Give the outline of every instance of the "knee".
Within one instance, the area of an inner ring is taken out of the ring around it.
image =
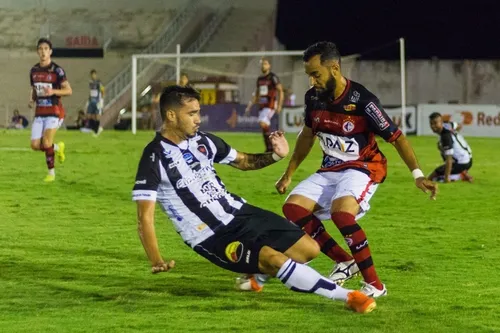
[[[31,144],[31,149],[35,151],[41,150],[40,149],[40,141],[32,141]]]
[[[43,147],[50,147],[52,145],[52,141],[49,139],[43,138],[42,141]]]
[[[312,211],[307,210],[307,209],[300,205],[296,203],[287,201],[282,207],[282,211],[285,217],[289,220],[295,223],[299,219],[303,218],[312,214]]]
[[[288,259],[284,254],[273,249],[265,245],[259,252],[259,269],[262,273],[267,274],[271,276],[276,276],[280,268]]]
[[[304,251],[304,262],[308,262],[314,259],[320,255],[321,249],[319,245],[315,240],[310,237],[307,237],[307,241],[308,243]]]

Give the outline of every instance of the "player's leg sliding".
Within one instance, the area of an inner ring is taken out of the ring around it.
[[[308,210],[299,205],[290,203],[286,203],[283,207],[283,212],[286,218],[301,228],[318,243],[322,252],[332,259],[336,263],[329,275],[329,279],[341,286],[346,281],[350,279],[359,273],[359,270],[352,256],[347,253],[343,248],[339,246],[336,242],[326,230],[322,222]]]
[[[236,278],[236,286],[235,284],[236,289],[243,291],[247,291],[262,292],[264,285],[270,278],[270,276],[265,274],[247,274]]]
[[[333,300],[337,300],[345,302],[347,307],[356,312],[363,313],[371,312],[376,306],[374,299],[358,291],[349,290],[341,287],[320,274],[312,268],[288,257],[284,254],[276,251],[267,246],[262,248],[259,257],[259,267],[261,271],[276,277],[288,288],[293,291],[307,293],[313,293]],[[307,248],[307,244],[303,244],[295,251],[300,250],[304,257],[314,257],[318,254],[309,249],[310,254],[303,250]],[[305,236],[298,242],[306,243]]]
[[[348,245],[365,282],[360,292],[362,292],[371,297],[379,297],[387,294],[387,289],[381,282],[376,272],[366,236],[366,234],[356,221],[354,215],[346,212],[334,212],[331,216],[333,221],[344,237]]]

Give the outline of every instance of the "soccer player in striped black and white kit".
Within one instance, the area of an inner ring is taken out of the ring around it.
[[[191,87],[170,86],[165,89],[160,99],[160,112],[163,122],[162,130],[145,148],[140,162],[133,191],[133,200],[137,202],[137,208],[140,238],[152,266],[152,273],[167,272],[175,266],[174,260],[165,261],[160,253],[154,227],[154,214],[156,201],[170,218],[184,242],[200,255],[219,267],[235,272],[251,274],[266,274],[276,277],[291,290],[318,294],[331,299],[345,301],[348,307],[359,313],[371,312],[375,307],[374,300],[359,292],[345,289],[336,285],[305,264],[319,254],[318,244],[300,229],[282,217],[273,213],[248,204],[244,199],[228,191],[213,167],[213,163],[228,164],[240,170],[256,170],[270,165],[288,155],[288,143],[281,132],[272,133],[270,139],[273,146],[273,152],[250,154],[238,152],[217,136],[199,131],[200,119],[199,93]]]
[[[471,182],[473,181],[473,177],[467,172],[472,166],[472,150],[462,135],[458,132],[462,126],[454,122],[444,122],[440,113],[434,112],[429,117],[430,126],[433,132],[439,135],[438,148],[445,163],[434,170],[428,179],[447,183],[451,181],[457,181],[461,180]]]

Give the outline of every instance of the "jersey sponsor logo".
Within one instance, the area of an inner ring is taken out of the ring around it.
[[[200,206],[202,208],[207,206],[216,201],[217,201],[222,198],[226,195],[226,191],[222,188],[215,185],[214,183],[210,181],[206,181],[201,187],[201,192],[206,195],[209,196],[209,199],[201,203]]]
[[[360,244],[355,247],[356,250],[359,250],[367,246],[368,244],[368,240],[365,240],[364,242]]]
[[[345,133],[349,133],[353,131],[355,127],[354,123],[348,120],[346,121],[344,121],[342,127]]]
[[[182,178],[177,181],[176,186],[179,189],[187,187],[196,181],[204,182],[209,180],[214,177],[214,172],[211,166],[205,166],[200,168],[201,169],[197,172],[193,171],[193,175],[185,177]]]
[[[356,110],[356,105],[354,104],[347,104],[349,105],[344,105],[343,107],[345,111],[352,111]]]
[[[346,161],[351,161],[359,159],[359,154],[360,148],[358,142],[353,138],[338,136],[331,134],[320,132],[316,135],[319,137],[320,146],[325,154],[345,162]]]
[[[61,77],[65,75],[64,71],[61,67],[57,67],[55,71],[56,71],[57,75]]]
[[[323,160],[322,167],[323,168],[328,168],[344,163],[344,161],[337,158],[326,155]]]
[[[242,243],[238,241],[235,241],[228,244],[225,249],[225,254],[226,256],[231,262],[236,263],[240,261],[242,257],[242,255],[244,251],[244,247]]]
[[[353,91],[349,99],[351,103],[357,103],[359,101],[360,97],[360,93],[356,91]]]
[[[183,154],[183,157],[186,162],[186,163],[190,164],[193,163],[194,159],[194,156],[189,152]]]
[[[170,205],[167,206],[167,209],[170,214],[170,216],[174,218],[179,222],[180,222],[184,219],[183,218],[175,208],[174,206],[170,204]]]
[[[384,130],[390,126],[389,122],[388,121],[384,116],[382,113],[382,111],[378,108],[374,102],[370,102],[365,108],[365,112],[373,119],[379,128],[380,130]]]

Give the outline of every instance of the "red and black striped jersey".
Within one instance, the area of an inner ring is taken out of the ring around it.
[[[277,94],[277,85],[280,83],[277,75],[271,72],[266,75],[259,76],[257,80],[257,90],[258,94],[257,99],[260,108],[267,108],[274,109],[276,108]]]
[[[313,88],[307,91],[305,97],[305,125],[311,128],[313,132],[319,139],[323,154],[323,160],[319,172],[330,171],[337,171],[347,169],[356,169],[367,174],[375,182],[380,183],[385,180],[387,169],[387,160],[379,149],[374,135],[378,135],[388,142],[393,142],[400,136],[401,132],[384,110],[377,97],[360,84],[353,81],[348,80],[344,93],[335,100],[331,97],[324,97]]]
[[[61,89],[62,83],[67,80],[66,75],[63,68],[52,62],[46,67],[41,67],[39,63],[32,67],[30,73],[30,79],[31,85],[34,89],[36,106],[35,116],[42,116],[40,117],[53,116],[60,117],[64,112],[61,102],[61,97],[56,95],[48,96],[45,95],[45,89],[49,88],[54,89]]]

